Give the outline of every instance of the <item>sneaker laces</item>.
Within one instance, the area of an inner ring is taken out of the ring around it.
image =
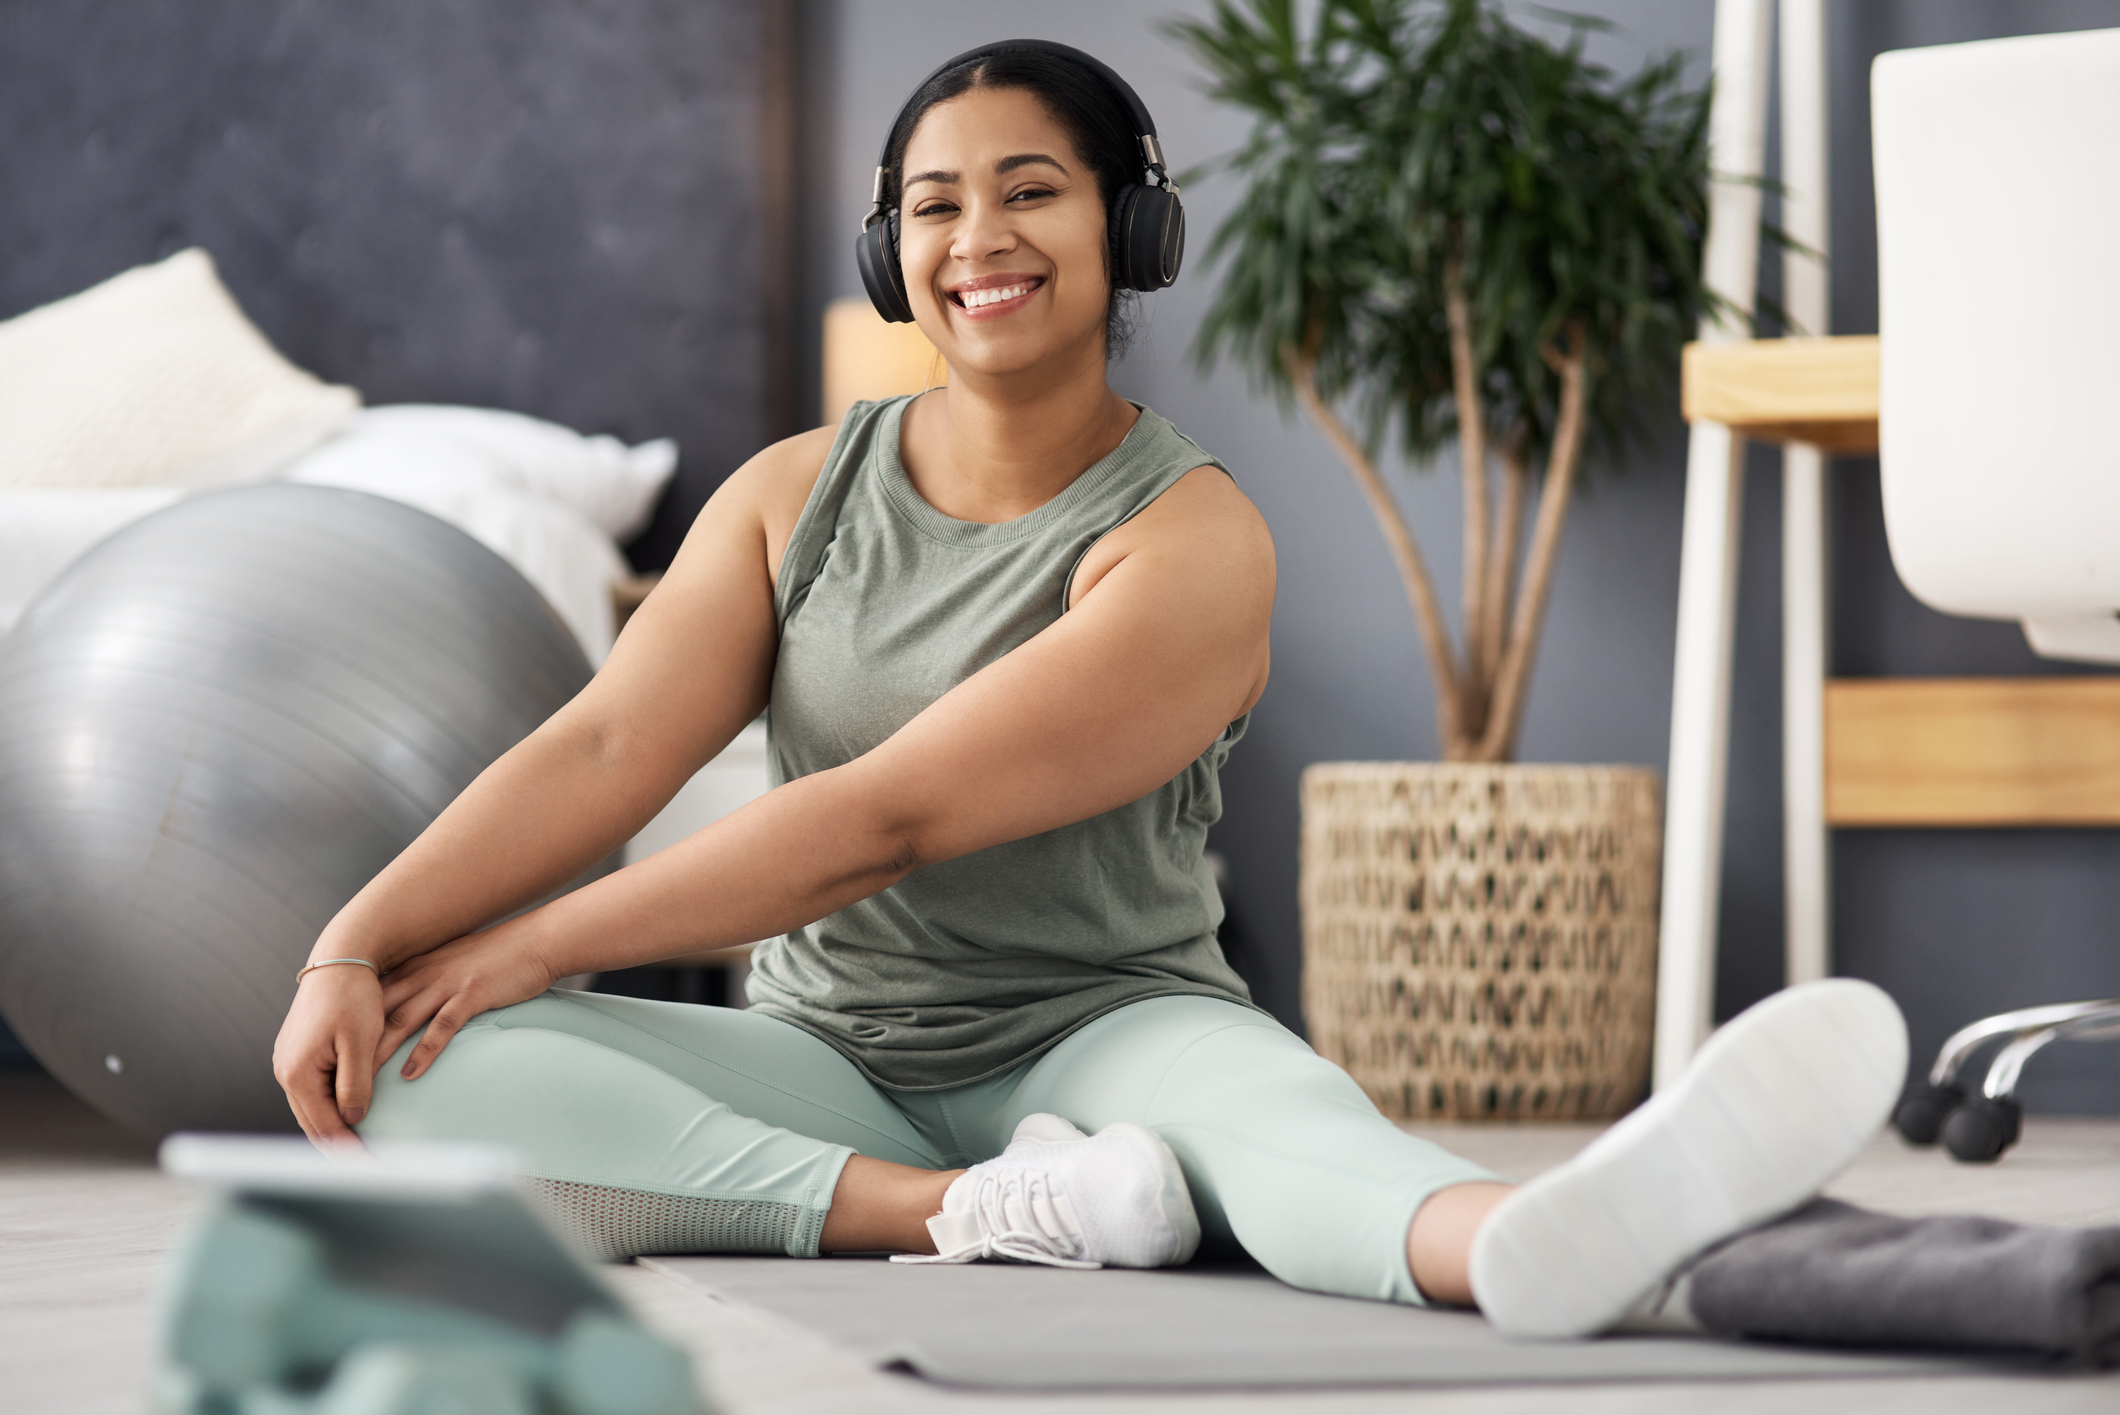
[[[930,1231],[939,1238],[954,1231],[958,1241],[932,1255],[899,1254],[892,1257],[893,1262],[924,1264],[962,1264],[988,1257],[1073,1269],[1099,1269],[1104,1264],[1080,1257],[1086,1246],[1070,1200],[1044,1168],[991,1161],[974,1167],[951,1186],[944,1212],[929,1221]],[[967,1182],[972,1187],[956,1207],[948,1203]]]

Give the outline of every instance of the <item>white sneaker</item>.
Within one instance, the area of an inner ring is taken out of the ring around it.
[[[1609,1328],[1694,1254],[1804,1203],[1849,1164],[1879,1130],[1903,1087],[1908,1052],[1904,1020],[1889,995],[1864,981],[1832,979],[1788,989],[1752,1007],[1710,1037],[1677,1083],[1620,1121],[1571,1161],[1522,1186],[1495,1208],[1476,1233],[1471,1252],[1470,1283],[1483,1314],[1505,1334],[1535,1337],[1579,1337]]]
[[[1200,1238],[1199,1224],[1182,1172],[1169,1147],[1150,1130],[1129,1122],[1112,1123],[1091,1138],[1057,1115],[1035,1114],[1023,1119],[1002,1155],[967,1169],[945,1192],[942,1212],[926,1221],[937,1255],[894,1255],[893,1261],[912,1263],[965,1263],[988,1257],[1084,1270],[1110,1266],[1145,1268],[1181,1264],[1192,1258]]]

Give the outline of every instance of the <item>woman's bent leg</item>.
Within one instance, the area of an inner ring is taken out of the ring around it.
[[[903,1165],[940,1169],[940,1162],[907,1122],[839,1052],[798,1029],[757,1013],[556,991],[473,1020],[416,1082],[398,1075],[411,1041],[380,1073],[363,1137],[477,1140],[510,1148],[563,1223],[594,1250],[612,1256],[646,1252],[701,1251],[815,1254],[842,1170],[855,1153]]]
[[[1089,1130],[1127,1119],[1154,1128],[1179,1155],[1208,1237],[1232,1239],[1278,1277],[1298,1287],[1337,1294],[1407,1302],[1424,1301],[1408,1267],[1407,1238],[1417,1209],[1440,1189],[1495,1180],[1491,1173],[1428,1142],[1406,1134],[1381,1115],[1353,1080],[1271,1019],[1232,1003],[1183,996],[1131,1004],[1084,1026],[1027,1069],[994,1122],[1008,1128],[1025,1113],[1050,1110]]]

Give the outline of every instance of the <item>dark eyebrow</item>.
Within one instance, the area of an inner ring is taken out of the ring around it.
[[[996,175],[1004,175],[1023,166],[1038,164],[1050,165],[1065,175],[1070,175],[1067,168],[1056,159],[1046,154],[1033,153],[1011,156],[998,161],[995,167]]]
[[[1040,153],[1014,155],[1002,159],[995,164],[996,175],[1004,175],[1025,166],[1042,164],[1051,166],[1064,175],[1071,175],[1066,167],[1054,157]],[[907,188],[923,182],[932,182],[944,185],[954,185],[962,178],[959,172],[936,169],[908,175],[904,184]]]

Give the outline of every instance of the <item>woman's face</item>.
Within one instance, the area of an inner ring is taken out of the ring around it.
[[[977,89],[936,106],[923,115],[905,150],[900,247],[905,286],[917,323],[955,369],[990,374],[1018,373],[1054,356],[1093,348],[1101,361],[1109,292],[1106,258],[1106,217],[1094,174],[1033,93],[1017,89]]]

